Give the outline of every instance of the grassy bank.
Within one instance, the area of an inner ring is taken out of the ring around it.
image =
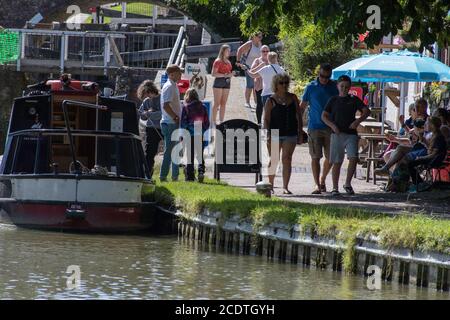
[[[344,256],[347,266],[350,262],[352,253],[351,248],[358,236],[366,237],[370,235],[378,237],[381,245],[386,248],[401,247],[417,250],[431,250],[450,254],[450,220],[440,220],[421,215],[409,216],[393,216],[360,210],[350,207],[344,208],[307,204],[273,198],[269,199],[257,194],[235,187],[213,181],[208,179],[204,184],[183,181],[177,182],[157,183],[155,199],[159,203],[167,207],[178,208],[188,216],[196,215],[205,209],[221,212],[224,218],[237,215],[244,220],[250,221],[257,228],[265,224],[276,222],[291,224],[300,224],[320,236],[331,237],[342,241],[348,245],[349,250]]]
[[[126,10],[127,13],[143,15],[143,16],[147,16],[151,17],[153,12],[153,5],[149,3],[141,2],[136,2],[132,3],[127,3]],[[120,4],[116,6],[113,6],[109,9],[117,11],[122,11],[122,5]]]

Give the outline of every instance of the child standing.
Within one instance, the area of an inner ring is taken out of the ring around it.
[[[180,124],[181,128],[188,130],[191,138],[189,147],[187,151],[188,163],[186,167],[186,181],[195,181],[194,164],[194,159],[197,158],[199,164],[198,167],[198,181],[203,183],[205,170],[203,153],[205,145],[203,139],[203,135],[210,125],[208,113],[206,108],[200,100],[197,91],[193,88],[191,88],[186,91],[181,117],[181,122]]]

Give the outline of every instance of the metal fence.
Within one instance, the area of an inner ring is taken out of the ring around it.
[[[20,36],[20,50],[17,69],[20,70],[21,64],[30,63],[39,63],[43,65],[58,65],[62,72],[65,67],[76,65],[82,69],[87,68],[103,68],[106,74],[108,70],[125,66],[139,68],[147,68],[156,69],[165,68],[178,36],[177,34],[165,33],[125,32],[105,32],[91,31],[81,32],[46,30],[14,29]]]

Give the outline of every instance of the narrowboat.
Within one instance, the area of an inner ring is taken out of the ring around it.
[[[131,232],[150,229],[155,221],[155,204],[150,200],[155,189],[145,158],[139,134],[137,110],[134,102],[114,98],[100,96],[96,83],[62,78],[58,80],[49,80],[28,88],[22,97],[15,99],[12,108],[4,154],[0,167],[1,197],[1,205],[15,225],[30,228],[80,232]]]

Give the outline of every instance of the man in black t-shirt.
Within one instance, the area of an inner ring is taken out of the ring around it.
[[[358,137],[356,127],[369,116],[370,111],[359,98],[349,95],[349,90],[351,86],[351,80],[347,75],[339,77],[337,86],[339,91],[339,96],[335,96],[329,99],[322,114],[322,121],[332,129],[330,153],[330,161],[332,165],[332,171],[333,187],[332,196],[339,195],[338,186],[341,166],[346,152],[349,162],[346,181],[344,185],[345,191],[349,194],[355,194],[351,185],[351,181],[355,171],[358,159]],[[357,120],[355,116],[358,110],[362,113],[361,117]]]

